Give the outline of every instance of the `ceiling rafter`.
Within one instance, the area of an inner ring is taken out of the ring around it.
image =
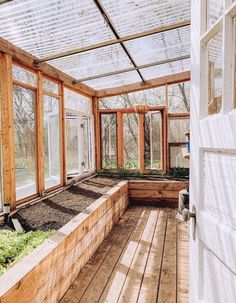
[[[182,56],[169,59],[162,60],[147,64],[141,65],[134,67],[124,69],[112,72],[110,72],[93,76],[84,78],[78,79],[79,82],[90,81],[88,80],[93,80],[106,77],[124,73],[137,70],[138,68],[138,70],[150,67],[161,65],[173,62],[189,59],[190,57],[190,55],[185,55],[187,56]]]
[[[0,0],[0,5],[5,3],[13,1],[14,0]]]
[[[100,2],[100,0],[93,0],[104,19],[107,23],[109,27],[115,36],[117,40],[121,38],[116,30],[114,25],[106,12],[104,8]],[[137,67],[135,61],[127,48],[123,42],[121,42],[119,43],[122,48],[131,62],[133,66],[137,72],[143,83],[144,82],[145,84],[145,80],[141,73]]]
[[[63,52],[53,55],[48,56],[40,59],[35,60],[35,65],[37,65],[43,62],[49,61],[69,56],[82,53],[112,45],[118,44],[122,42],[125,42],[145,37],[172,30],[181,28],[186,27],[191,25],[191,21],[183,21],[185,22],[180,22],[175,24],[164,26],[151,30],[146,31],[141,33],[132,34],[119,39],[114,39],[95,44],[80,48],[75,49],[68,51]]]

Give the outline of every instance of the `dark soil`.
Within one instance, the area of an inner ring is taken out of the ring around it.
[[[25,231],[36,230],[57,230],[59,229],[79,213],[84,210],[94,201],[103,195],[111,188],[115,186],[118,182],[117,180],[100,177],[96,177],[80,182],[53,196],[31,205],[22,208],[11,217],[18,219]]]

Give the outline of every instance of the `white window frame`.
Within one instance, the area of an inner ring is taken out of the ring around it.
[[[92,171],[95,170],[95,158],[94,137],[94,118],[92,113],[86,113],[65,108],[65,114],[68,110],[68,112],[72,112],[77,116],[73,119],[77,119],[78,133],[78,137],[83,139],[78,141],[79,165],[78,174],[76,175],[80,176],[84,174],[82,173],[87,173]],[[83,118],[89,119],[88,120],[89,131],[88,134],[88,141],[89,145],[88,149],[89,157],[89,166],[88,164],[89,169],[85,170],[83,165],[81,164],[84,162],[83,155],[83,143],[84,145],[83,138],[83,130],[82,126],[83,122]],[[65,137],[66,139],[66,134]]]
[[[234,80],[235,48],[235,44],[236,32],[234,24],[236,25],[233,21],[234,17],[236,18],[236,2],[233,2],[233,0],[224,0],[224,7],[223,14],[208,30],[208,23],[207,25],[208,18],[207,14],[203,14],[206,10],[207,2],[206,0],[202,0],[201,3],[202,8],[201,33],[201,40],[200,38],[201,46],[201,69],[203,72],[201,75],[201,87],[200,96],[201,96],[199,104],[200,108],[200,118],[202,119],[207,117],[208,118],[216,115],[208,115],[208,63],[207,43],[223,28],[223,63],[222,65],[223,71],[222,100],[222,106],[221,110],[219,114],[227,114],[235,108],[234,101]]]

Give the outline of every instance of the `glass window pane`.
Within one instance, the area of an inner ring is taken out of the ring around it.
[[[169,149],[170,155],[170,168],[180,167],[183,168],[189,168],[189,159],[184,158],[183,156],[182,149],[186,146],[184,145],[179,145],[177,146],[170,146],[170,151]]]
[[[46,78],[43,78],[43,90],[49,92],[56,94],[60,93],[59,92],[59,88],[58,84]]]
[[[90,169],[90,152],[89,154],[90,148],[89,130],[89,118],[85,117],[83,117],[83,152],[83,160],[84,170],[87,171]]]
[[[102,114],[101,117],[101,129],[102,159],[102,168],[107,169],[113,169],[117,168],[117,118],[116,114]]]
[[[162,148],[161,139],[162,141],[161,132],[161,115],[160,111],[155,113],[149,113],[145,115],[145,131],[144,135],[145,143],[145,169],[154,169],[161,170],[162,166]]]
[[[33,73],[27,70],[22,68],[17,65],[13,65],[13,79],[20,82],[34,86],[36,86],[36,74]]]
[[[223,78],[223,72],[222,74],[223,68],[223,34],[222,29],[216,36],[209,41],[207,45],[208,55],[208,63],[207,61],[208,67],[208,115],[219,113],[221,109],[222,103]]]
[[[182,113],[189,112],[190,110],[190,82],[182,82],[184,83],[180,83],[172,85],[168,85],[168,109],[169,113]]]
[[[138,132],[138,115],[136,114],[125,114],[123,115],[124,123],[123,129],[124,145],[124,167],[127,169],[135,169],[139,168],[139,144],[138,139],[139,141]]]
[[[78,127],[78,118],[76,114],[71,114],[67,113],[66,116],[66,160],[67,166],[66,164],[67,171],[67,175],[71,175],[80,173],[79,172],[79,148]]]
[[[13,89],[14,105],[14,131],[15,153],[15,166],[16,188],[16,199],[18,200],[27,197],[36,193],[37,192],[36,181],[36,120],[35,107],[36,103],[35,96],[35,92],[31,90],[23,88],[19,86],[14,85]]]
[[[184,142],[186,141],[186,137],[185,135],[188,131],[189,133],[190,123],[189,119],[169,119],[169,142]]]
[[[75,91],[65,88],[64,90],[65,104],[65,108],[83,113],[92,113],[91,100],[91,99],[75,92]]]
[[[156,88],[140,91],[132,93],[115,96],[113,97],[100,99],[99,106],[100,109],[104,109],[109,108],[109,109],[124,108],[131,108],[136,106],[137,105],[144,104],[148,106],[155,106],[164,105],[165,103],[165,86],[164,86]]]
[[[223,12],[224,4],[224,0],[208,0],[208,28],[209,28],[216,22],[218,18],[222,16]]]
[[[60,127],[59,104],[59,100],[47,95],[43,95],[44,115],[44,169],[45,187],[46,189],[61,184],[60,164]]]

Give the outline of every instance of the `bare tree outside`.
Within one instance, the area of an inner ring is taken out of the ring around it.
[[[160,170],[162,166],[162,142],[161,125],[162,125],[160,113],[153,113],[150,110],[145,116],[144,139],[145,137],[145,168]],[[160,88],[151,89],[138,92],[120,95],[100,100],[100,109],[106,109],[129,108],[134,108],[138,105],[143,104],[152,107],[152,106],[165,105],[166,98],[165,93],[165,87],[158,87]],[[134,169],[139,167],[138,136],[138,114],[123,114],[124,128],[123,127],[124,148],[124,167],[127,169]],[[168,111],[171,113],[185,113],[190,111],[190,82],[185,82],[168,86],[168,94],[167,98],[168,102]],[[111,125],[111,121],[104,118],[102,120],[102,157],[107,165],[109,159],[113,158],[113,163],[117,153],[117,140],[110,141],[111,128],[114,136],[116,122],[114,119]],[[189,129],[189,120],[170,120],[169,127],[169,142],[173,142],[184,141],[184,135]],[[111,163],[105,167],[117,168],[117,164]]]

